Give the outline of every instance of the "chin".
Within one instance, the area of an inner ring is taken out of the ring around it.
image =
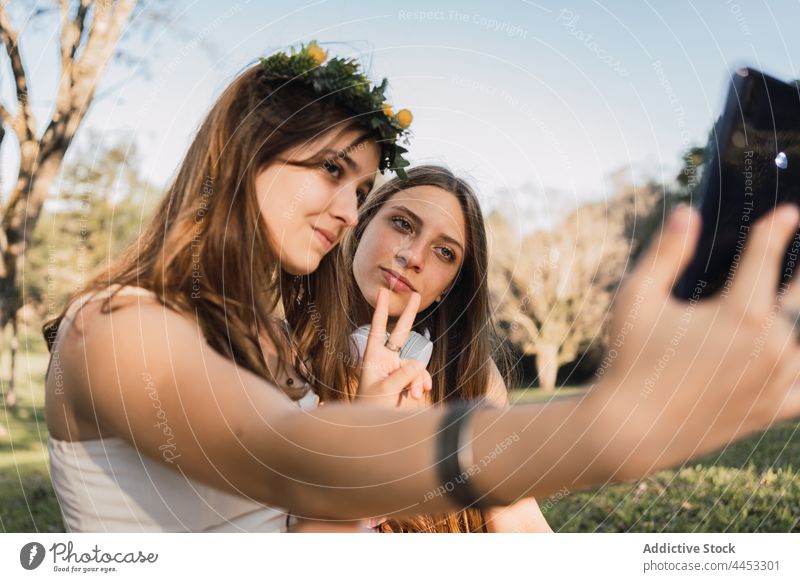
[[[291,275],[296,276],[302,276],[310,274],[317,270],[321,261],[321,257],[311,256],[306,256],[305,260],[293,261],[284,258],[281,265],[282,270]]]
[[[408,295],[395,292],[390,289],[389,316],[395,318],[400,316],[405,308],[408,300]]]

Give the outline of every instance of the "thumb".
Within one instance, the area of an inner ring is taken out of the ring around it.
[[[401,366],[384,379],[382,383],[383,386],[382,393],[398,393],[412,383],[423,373],[422,363],[412,360],[406,360]]]
[[[682,204],[673,210],[668,217],[665,227],[658,238],[651,243],[635,270],[636,278],[643,277],[649,277],[654,287],[666,295],[670,293],[678,278],[686,268],[694,255],[699,237],[701,220],[697,213],[689,206]]]

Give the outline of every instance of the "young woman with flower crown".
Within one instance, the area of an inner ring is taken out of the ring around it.
[[[776,420],[800,415],[800,396],[790,387],[800,368],[800,354],[789,324],[779,319],[766,335],[760,360],[741,366],[776,296],[762,270],[778,273],[782,249],[770,241],[789,239],[798,220],[794,209],[775,212],[776,237],[766,219],[757,224],[729,301],[698,305],[674,361],[682,365],[662,372],[663,387],[642,400],[639,386],[674,335],[673,323],[684,307],[669,297],[669,285],[692,251],[698,223],[685,212],[676,213],[660,244],[652,247],[619,296],[623,305],[641,293],[647,297],[611,371],[584,397],[546,405],[467,409],[452,403],[418,412],[332,402],[318,408],[302,383],[319,372],[329,376],[349,348],[347,316],[338,306],[336,290],[341,276],[328,256],[357,220],[357,210],[377,171],[393,167],[403,175],[399,144],[407,119],[383,114],[385,84],[371,89],[352,61],[331,59],[314,43],[290,55],[279,53],[244,71],[227,88],[204,120],[150,225],[128,251],[75,295],[61,315],[43,327],[52,354],[45,384],[48,444],[54,485],[68,531],[284,531],[286,510],[303,517],[348,520],[444,513],[470,506],[500,506],[567,486],[572,490],[614,478],[633,478],[708,451]],[[389,398],[432,381],[420,365],[401,363],[394,348],[405,343],[415,313],[408,306],[386,341],[387,297],[382,293],[377,302],[358,387],[359,396]],[[505,442],[512,443],[474,475],[470,459],[484,459]],[[726,346],[702,345],[707,334],[734,338]],[[719,412],[711,425],[697,410]],[[335,378],[329,385],[346,387],[347,378]]]

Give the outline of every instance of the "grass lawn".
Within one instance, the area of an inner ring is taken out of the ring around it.
[[[610,485],[589,491],[565,492],[538,501],[554,531],[577,532],[597,531],[606,532],[800,532],[800,422],[790,422],[756,435],[676,470],[661,471],[635,483]],[[518,390],[512,392],[511,401],[515,403],[544,401],[554,396],[537,390]],[[562,388],[555,392],[555,397],[580,394],[582,388]]]
[[[47,430],[44,415],[44,398],[43,381],[48,359],[43,352],[43,346],[36,346],[39,350],[31,352],[20,351],[17,363],[17,384],[18,404],[14,411],[6,410],[4,405],[9,366],[9,354],[5,353],[0,361],[3,397],[0,401],[0,422],[9,433],[0,439],[0,532],[57,532],[64,531],[59,509],[53,491],[49,475],[46,446]]]
[[[717,532],[800,531],[800,475],[797,470],[800,457],[800,423],[793,422],[777,427],[677,470],[662,471],[636,483],[606,486],[590,491],[567,491],[539,501],[543,511],[554,530],[576,532],[601,531],[673,532],[700,531]],[[0,532],[63,532],[63,525],[49,478],[46,449],[46,428],[43,410],[43,378],[48,360],[36,329],[31,329],[27,347],[24,332],[17,371],[19,403],[15,411],[7,411],[0,399],[0,424],[8,428],[8,434],[0,437]],[[510,399],[515,403],[547,400],[551,396],[538,390],[515,390]],[[3,395],[8,374],[8,353],[0,361]],[[560,396],[579,394],[581,388],[562,388],[555,393]]]

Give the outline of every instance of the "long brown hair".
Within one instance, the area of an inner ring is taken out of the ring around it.
[[[133,285],[152,291],[164,306],[195,317],[210,347],[267,380],[276,381],[265,360],[259,337],[265,332],[278,353],[279,368],[300,361],[310,364],[309,369],[331,367],[329,351],[324,349],[305,305],[315,301],[322,324],[330,332],[328,342],[346,342],[348,325],[345,314],[331,293],[318,293],[319,289],[331,289],[337,282],[334,261],[326,256],[313,274],[293,277],[284,272],[271,248],[255,191],[255,177],[266,166],[281,159],[288,150],[333,133],[332,141],[343,132],[360,126],[357,117],[300,82],[267,80],[259,63],[246,68],[223,92],[200,126],[172,182],[143,234],[116,260],[104,268],[71,297],[61,314],[45,323],[42,329],[50,351],[60,324],[69,306],[81,295],[117,286]],[[290,163],[322,169],[324,160],[313,159]],[[347,380],[337,368],[327,378],[338,384]],[[117,288],[102,305],[106,314]],[[370,129],[364,129],[364,139],[377,138]],[[281,313],[288,320],[288,328],[279,322]],[[303,396],[283,387],[292,398]]]
[[[370,308],[357,287],[353,273],[353,258],[366,228],[382,206],[398,192],[419,186],[435,186],[455,196],[460,203],[466,228],[466,244],[463,263],[444,298],[422,311],[415,320],[415,330],[421,333],[428,329],[433,343],[433,353],[428,367],[433,379],[432,399],[434,403],[463,399],[468,400],[479,398],[486,394],[491,378],[489,364],[492,359],[498,360],[504,373],[509,372],[508,358],[497,337],[491,311],[487,278],[488,264],[487,239],[483,216],[477,196],[469,184],[443,166],[425,165],[408,170],[408,180],[393,179],[383,184],[370,195],[360,210],[358,224],[347,236],[340,253],[343,273],[348,273],[347,293],[356,325],[369,321]],[[384,531],[427,532],[464,532],[485,531],[485,519],[481,511],[470,509],[444,515],[424,516],[402,520],[392,519],[384,524]],[[341,398],[352,398],[352,394],[337,394]],[[348,385],[352,392],[356,384],[351,380]]]

